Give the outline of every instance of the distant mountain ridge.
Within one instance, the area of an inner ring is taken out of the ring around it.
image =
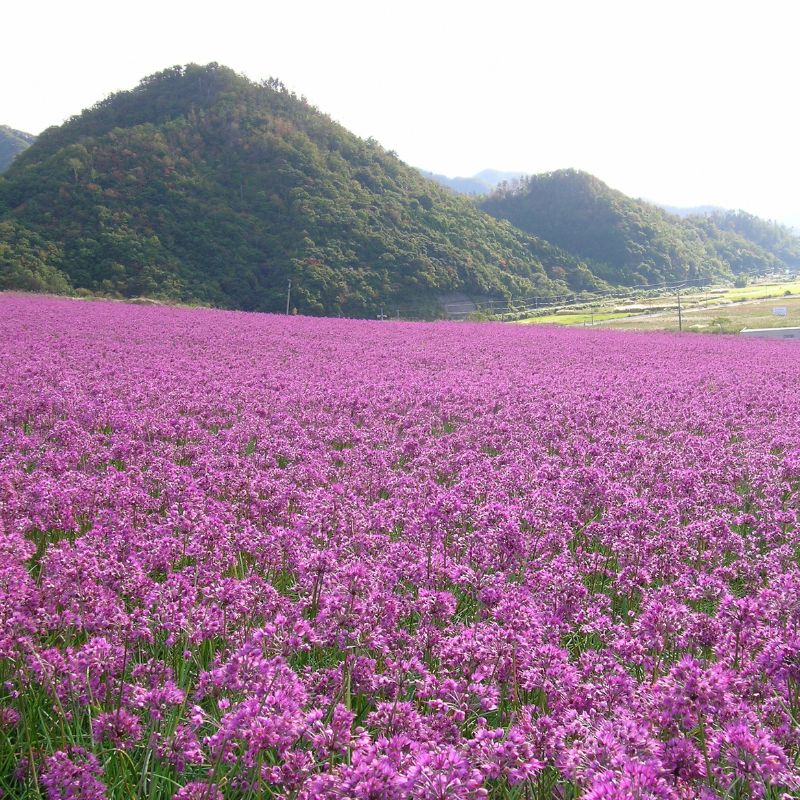
[[[507,172],[490,169],[486,169],[470,177],[450,177],[420,169],[419,171],[423,176],[436,182],[460,194],[471,195],[481,195],[489,193],[502,183],[517,180],[523,176],[523,172]]]
[[[692,207],[679,207],[667,205],[653,201],[646,201],[663,209],[669,213],[681,217],[685,217],[715,214],[720,213],[725,213],[729,210],[722,207],[711,205],[704,205]]]
[[[134,90],[117,93],[60,126],[48,129],[0,176],[0,287],[53,291],[87,290],[125,297],[141,295],[251,310],[284,311],[288,285],[292,282],[291,305],[303,313],[375,316],[382,305],[414,308],[423,316],[437,313],[437,296],[450,292],[502,299],[532,295],[547,295],[606,286],[580,260],[477,209],[472,203],[424,178],[373,141],[358,138],[273,80],[255,83],[218,64],[173,67],[144,79]]]
[[[765,249],[791,268],[796,269],[800,268],[800,234],[788,226],[772,221],[767,221],[739,209],[738,211],[717,211],[702,215],[688,218],[702,225],[702,217],[706,217],[719,229],[731,232]]]
[[[742,215],[763,221],[770,225],[785,229],[795,236],[800,236],[800,219],[774,219],[765,220],[740,209],[735,210],[713,205],[704,205],[693,207],[677,207],[648,201],[677,216],[684,217],[709,216],[717,218],[732,215]]]
[[[559,247],[588,264],[594,274],[611,283],[634,285],[665,281],[727,278],[740,273],[760,273],[800,266],[800,239],[785,227],[766,222],[743,212],[731,212],[681,217],[670,214],[658,206],[626,196],[588,173],[572,170],[560,170],[526,178],[510,186],[500,188],[478,203],[483,210]]]
[[[14,158],[32,144],[36,138],[34,135],[23,132],[5,125],[0,125],[0,173],[4,172],[10,165]]]

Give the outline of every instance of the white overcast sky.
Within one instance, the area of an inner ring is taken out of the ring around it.
[[[274,76],[361,137],[373,136],[409,164],[453,176],[470,175],[486,167],[534,173],[566,167],[582,168],[629,194],[676,205],[712,204],[743,209],[800,226],[800,3],[795,0],[724,1],[579,0],[385,1],[332,0],[183,2],[141,0],[135,3],[42,0],[4,4],[0,19],[0,122],[37,134],[115,91],[132,87],[144,76],[177,63],[217,61],[257,79]]]

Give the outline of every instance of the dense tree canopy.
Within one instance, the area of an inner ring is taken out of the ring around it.
[[[48,129],[0,180],[0,285],[57,289],[66,286],[125,296],[145,295],[246,309],[277,310],[284,307],[288,279],[293,281],[292,304],[305,313],[373,315],[384,301],[434,314],[440,292],[459,290],[475,296],[505,298],[603,286],[580,260],[477,209],[473,204],[425,179],[374,142],[354,136],[274,80],[256,84],[222,66],[173,67],[143,80],[135,90],[115,94],[59,127]]]
[[[287,284],[292,281],[292,305],[303,313],[375,316],[383,306],[419,316],[436,315],[442,295],[458,291],[478,299],[511,299],[684,279],[715,279],[800,265],[800,240],[785,229],[743,213],[680,218],[623,194],[584,173],[566,170],[506,184],[477,204],[428,180],[372,140],[360,140],[273,79],[257,84],[218,64],[177,66],[145,78],[135,89],[114,94],[60,126],[47,129],[0,177],[0,289],[64,292],[80,290],[123,297],[144,296],[254,310],[285,309]]]
[[[525,178],[510,185],[504,184],[492,195],[481,202],[483,209],[531,234],[544,238],[588,263],[594,274],[612,283],[633,285],[672,280],[728,278],[737,273],[763,273],[797,264],[800,240],[785,229],[747,215],[678,217],[644,201],[636,200],[610,188],[594,176],[575,170],[563,170]]]
[[[791,268],[800,268],[800,237],[788,227],[772,221],[767,221],[743,211],[716,212],[711,214],[709,219],[721,231],[730,231],[771,252]],[[701,224],[701,220],[693,219],[697,224]]]

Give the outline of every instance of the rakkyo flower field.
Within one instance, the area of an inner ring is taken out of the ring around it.
[[[800,793],[800,352],[794,344],[744,341],[731,337],[649,335],[476,324],[359,322],[0,296],[0,785],[5,799],[252,799],[637,798],[789,798]]]

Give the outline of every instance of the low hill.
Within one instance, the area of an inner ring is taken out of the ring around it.
[[[765,233],[769,241],[783,240],[787,237],[800,237],[800,219],[765,220],[741,210],[732,210],[712,205],[706,205],[691,207],[677,207],[658,203],[654,203],[670,213],[682,217],[701,217],[712,216],[722,229],[731,229],[741,233],[747,237],[754,232],[754,226],[760,230],[752,240],[758,243]]]
[[[32,144],[36,137],[30,134],[17,130],[5,125],[0,125],[0,174],[8,168],[15,157]]]
[[[471,202],[428,181],[372,140],[362,141],[274,80],[257,84],[220,65],[174,67],[144,79],[136,89],[115,94],[61,126],[46,130],[0,180],[0,287],[62,291],[81,289],[126,297],[141,295],[243,309],[278,310],[285,308],[287,283],[292,280],[292,305],[304,313],[374,316],[382,304],[411,307],[423,315],[436,313],[438,295],[452,290],[495,299],[603,286],[578,259],[475,208]]]
[[[479,204],[482,209],[534,235],[547,240],[589,264],[594,274],[614,284],[650,284],[664,281],[727,278],[739,273],[765,273],[789,266],[788,254],[794,251],[792,241],[786,240],[780,247],[766,235],[756,236],[757,225],[748,223],[752,230],[748,233],[745,219],[700,216],[680,218],[644,201],[634,199],[612,189],[594,176],[575,170],[562,170],[521,179],[511,186],[504,186]]]
[[[771,252],[789,267],[795,269],[800,268],[800,235],[789,227],[773,221],[768,221],[741,210],[736,211],[716,211],[708,215],[712,223],[720,230],[732,232]]]

